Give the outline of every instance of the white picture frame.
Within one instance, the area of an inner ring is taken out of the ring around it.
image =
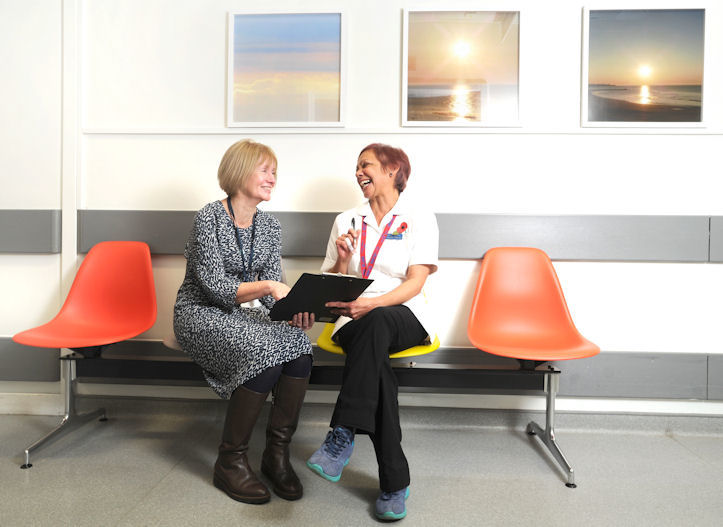
[[[401,124],[406,127],[519,127],[520,31],[520,10],[450,10],[429,8],[425,9],[405,9],[403,16],[403,46]],[[484,60],[480,59],[483,46],[486,54]]]
[[[618,9],[587,7],[583,9],[583,27],[581,97],[581,127],[661,128],[704,128],[704,100],[707,36],[705,25],[706,9],[688,7],[659,9],[637,8],[628,4]]]
[[[226,127],[343,127],[345,113],[347,29],[345,11],[271,11],[260,12],[228,12]]]

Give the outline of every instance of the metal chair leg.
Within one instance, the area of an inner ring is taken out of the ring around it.
[[[559,387],[559,373],[546,373],[545,378],[546,404],[546,427],[544,430],[534,421],[529,423],[526,430],[528,435],[537,435],[550,452],[567,476],[567,482],[565,485],[570,488],[576,488],[574,481],[574,472],[571,466],[560,449],[555,439],[554,424],[555,402],[555,397]]]
[[[105,409],[101,408],[88,413],[80,414],[76,413],[75,400],[75,384],[74,373],[75,359],[65,357],[61,359],[61,374],[63,379],[64,397],[64,407],[65,411],[64,416],[60,423],[57,427],[25,449],[25,463],[19,468],[27,469],[33,466],[30,462],[30,454],[34,452],[56,439],[80,427],[90,421],[98,418],[102,421],[106,420]]]

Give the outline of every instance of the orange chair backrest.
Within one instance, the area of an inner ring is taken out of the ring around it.
[[[95,321],[120,324],[125,326],[144,327],[139,333],[151,327],[155,322],[157,309],[150,251],[148,245],[142,242],[130,241],[107,241],[96,244],[88,253],[80,266],[64,304],[57,317],[83,317],[90,325]]]
[[[536,335],[541,338],[557,336],[576,332],[558,279],[549,257],[541,249],[521,247],[501,247],[488,250],[482,263],[468,323],[468,335],[473,344],[490,339],[490,335],[505,335],[514,341],[516,335]]]

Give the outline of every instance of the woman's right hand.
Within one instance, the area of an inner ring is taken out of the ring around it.
[[[291,288],[287,285],[281,282],[273,281],[269,281],[269,286],[270,290],[269,294],[277,301],[287,296]]]
[[[350,228],[347,233],[341,234],[336,240],[336,244],[338,255],[338,260],[342,262],[347,263],[356,249],[357,242],[359,231]]]
[[[260,280],[262,281],[242,282],[238,287],[236,295],[236,303],[240,304],[258,299],[270,295],[277,301],[287,296],[290,290],[289,286],[281,282],[270,280]]]

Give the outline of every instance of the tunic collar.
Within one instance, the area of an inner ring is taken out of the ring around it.
[[[401,193],[397,201],[390,211],[386,214],[379,225],[376,224],[376,221],[368,200],[358,206],[355,211],[358,216],[364,216],[367,225],[377,231],[381,231],[384,227],[391,219],[393,215],[401,215],[407,212],[408,206],[407,201]]]

